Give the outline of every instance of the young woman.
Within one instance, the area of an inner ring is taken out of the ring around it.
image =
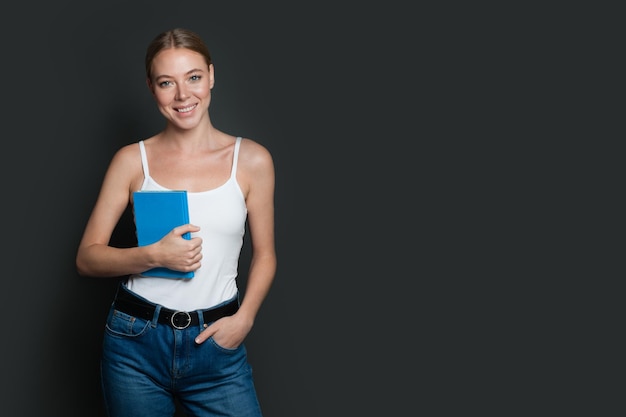
[[[196,33],[178,28],[159,34],[148,46],[145,58],[147,84],[166,123],[164,129],[154,136],[120,148],[112,158],[77,252],[76,265],[81,276],[106,277],[129,276],[119,288],[108,315],[103,342],[102,385],[107,414],[112,417],[172,417],[176,399],[189,416],[262,416],[244,343],[274,279],[277,264],[274,237],[274,167],[271,155],[265,147],[250,139],[233,136],[214,128],[209,115],[211,91],[215,83],[214,68],[208,49]],[[187,190],[190,223],[175,228],[160,240],[150,245],[127,248],[112,247],[109,243],[113,231],[126,208],[133,203],[133,192],[140,190]],[[236,278],[246,221],[251,239],[252,255],[245,293],[239,291]],[[177,279],[153,277],[143,273],[157,266],[185,272],[194,271],[194,277]],[[185,233],[191,233],[191,239],[183,239]]]

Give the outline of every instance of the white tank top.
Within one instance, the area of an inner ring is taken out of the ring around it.
[[[238,291],[236,280],[238,273],[238,264],[244,236],[247,210],[243,194],[236,180],[237,163],[241,137],[237,137],[235,145],[230,178],[219,187],[208,191],[188,193],[188,200],[190,223],[198,226],[202,229],[196,233],[192,233],[192,237],[198,236],[202,238],[202,265],[191,279],[176,279],[149,277],[138,274],[131,275],[126,284],[130,290],[153,302],[175,310],[190,311],[209,308],[234,297]],[[151,178],[145,149],[143,141],[139,141],[144,177],[141,190],[168,190]]]

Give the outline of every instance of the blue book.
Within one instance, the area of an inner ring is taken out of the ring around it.
[[[187,193],[184,189],[168,191],[137,191],[133,193],[133,210],[138,246],[143,246],[151,244],[159,240],[176,227],[189,223],[189,215]],[[194,278],[194,272],[184,272],[172,270],[164,267],[157,267],[143,272],[142,275],[151,277],[172,278]],[[187,232],[181,236],[189,240],[192,236]]]

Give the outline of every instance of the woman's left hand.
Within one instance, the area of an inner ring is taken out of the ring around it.
[[[213,337],[215,342],[220,346],[229,349],[235,349],[241,344],[251,329],[252,326],[247,323],[235,314],[234,315],[223,317],[217,320],[207,327],[196,337],[195,341],[197,344],[201,344],[211,337]]]

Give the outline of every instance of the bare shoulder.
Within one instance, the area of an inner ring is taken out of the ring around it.
[[[125,168],[130,168],[134,166],[140,166],[141,160],[139,145],[138,143],[130,143],[132,144],[125,145],[117,150],[113,156],[111,163],[111,165],[116,166],[121,166]]]
[[[272,155],[266,147],[253,140],[245,138],[241,143],[239,152],[237,176],[238,181],[246,198],[247,204],[251,204],[250,198],[252,190],[259,190],[259,192],[255,192],[254,195],[263,195],[267,196],[271,195],[273,187],[275,173]]]
[[[119,184],[124,183],[132,187],[138,188],[143,178],[143,172],[141,164],[141,157],[138,143],[131,143],[118,149],[113,156],[110,163],[107,176],[112,180]]]
[[[239,155],[239,162],[244,169],[254,171],[260,170],[263,171],[269,169],[273,169],[273,158],[269,150],[263,145],[253,139],[243,138],[240,146]]]

